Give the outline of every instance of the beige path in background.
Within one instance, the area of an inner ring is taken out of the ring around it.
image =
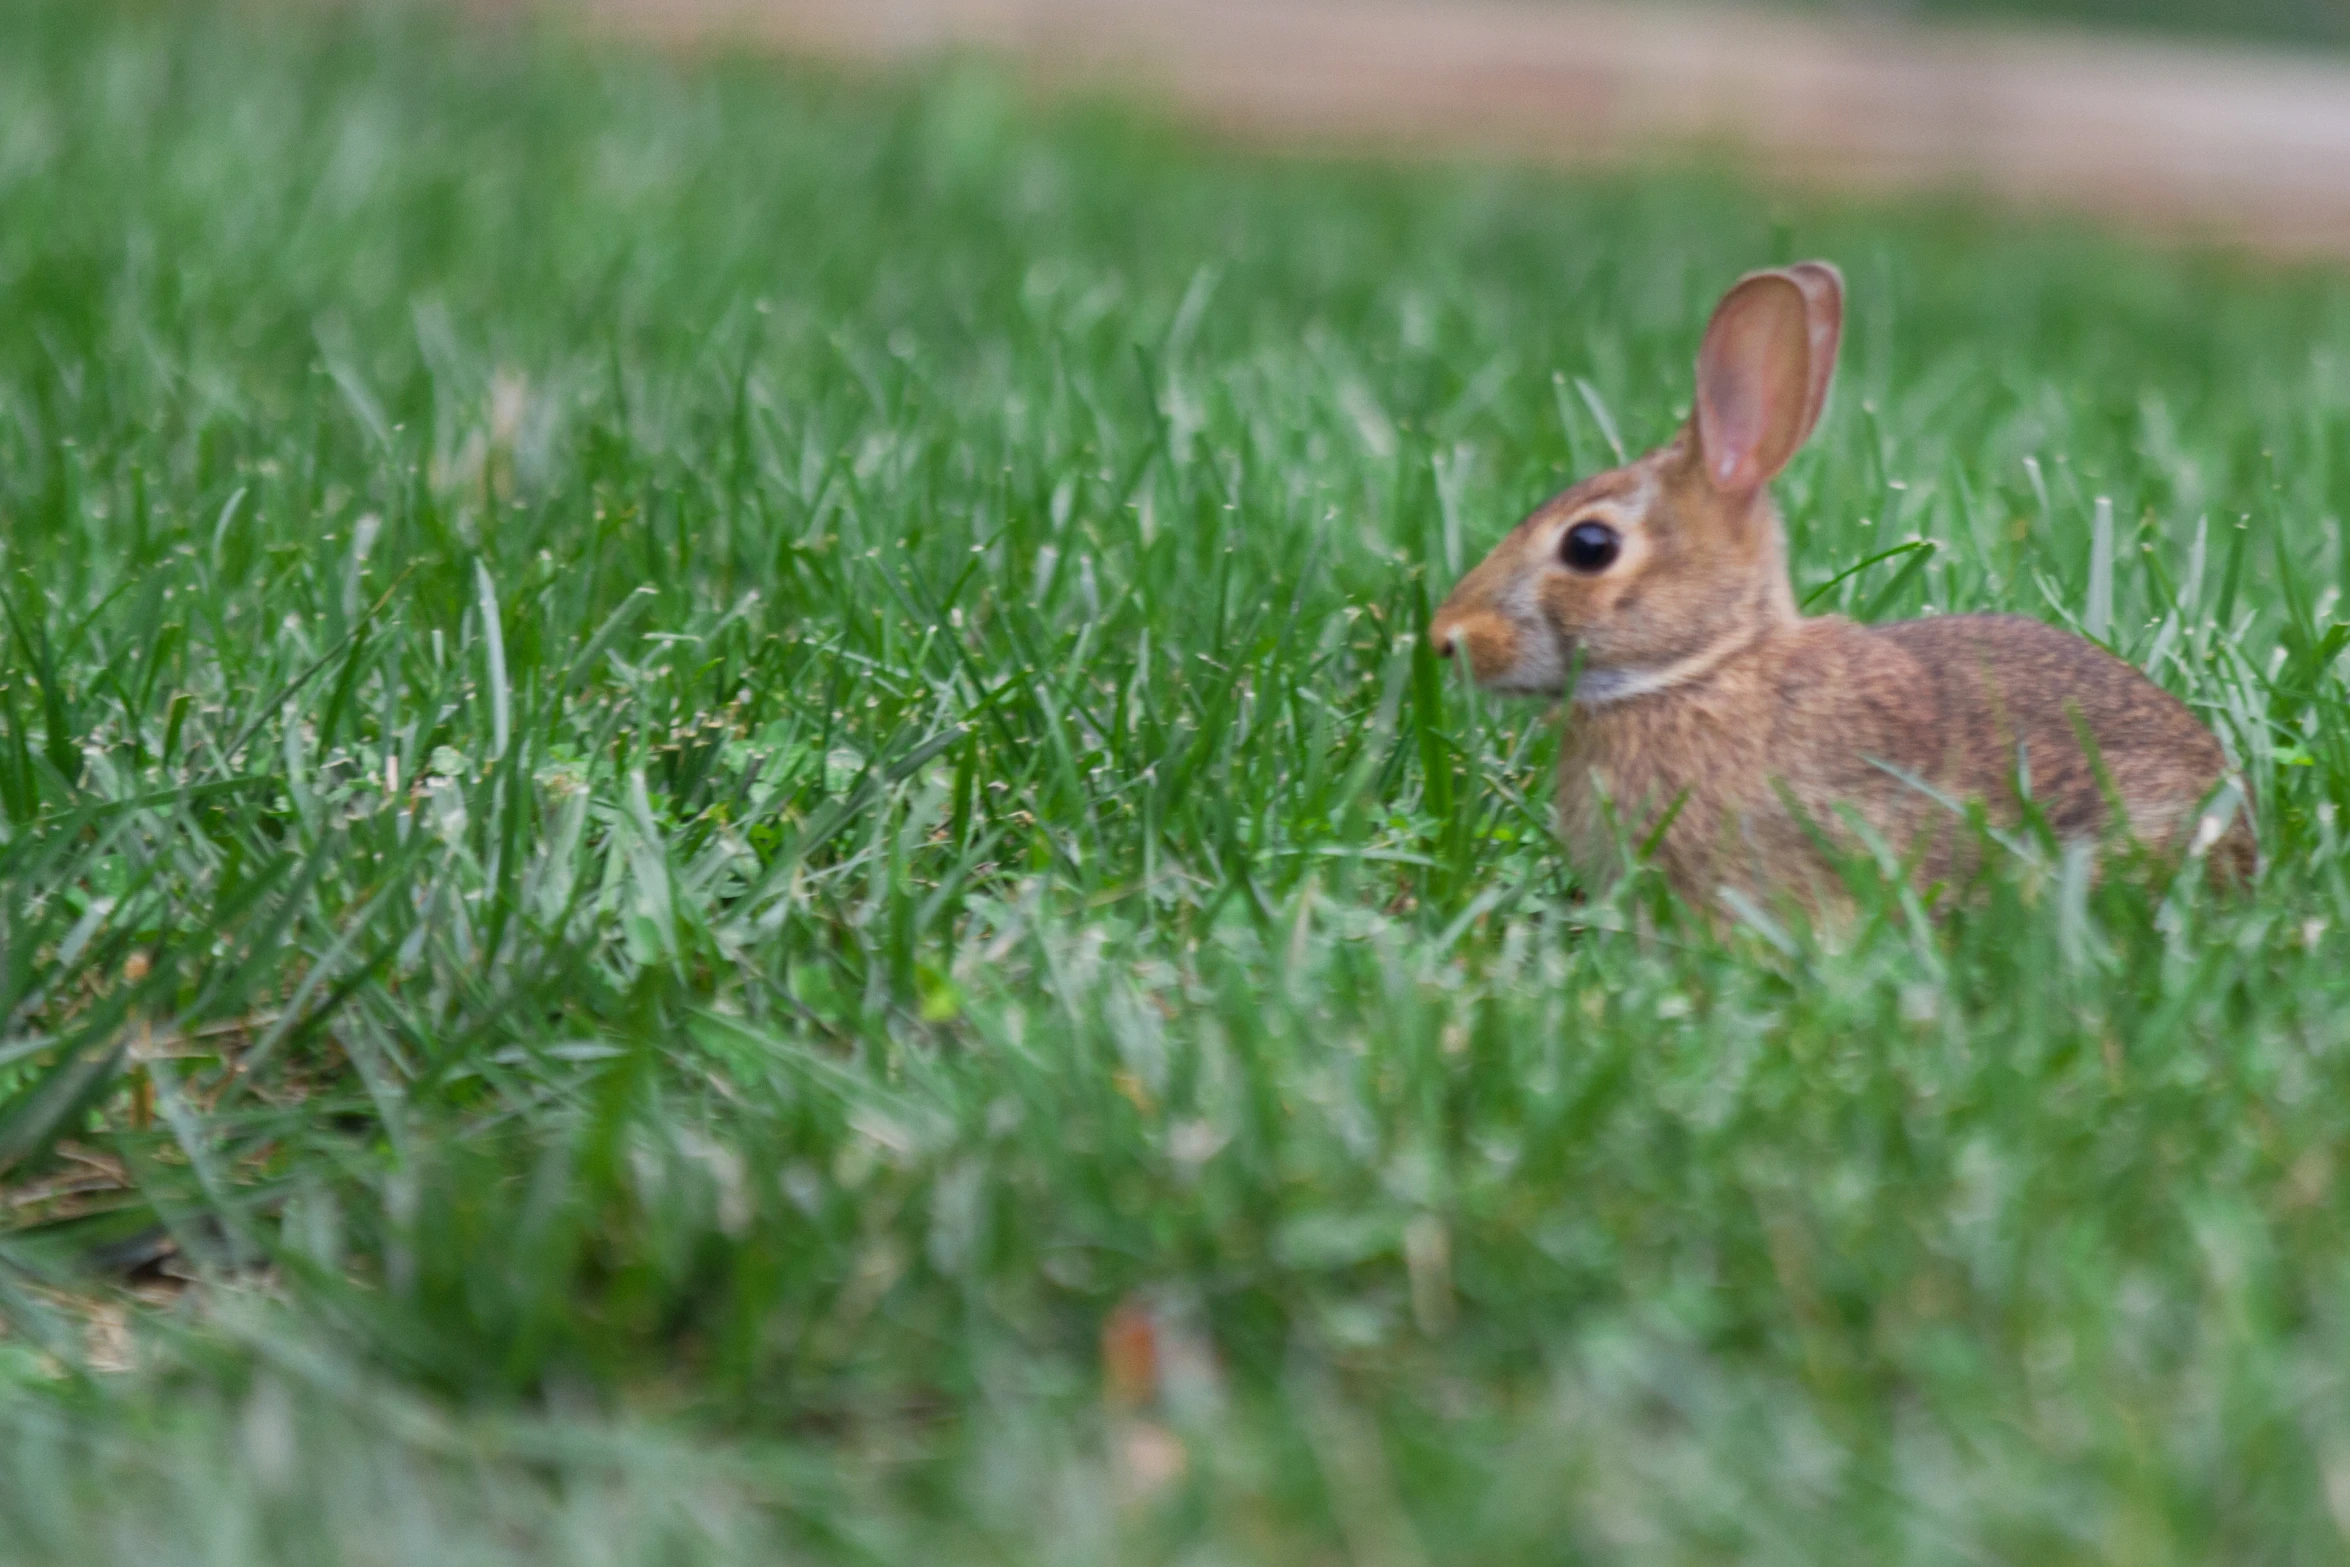
[[[1970,188],[2022,203],[2056,205],[2271,251],[2350,256],[2350,59],[2080,34],[1940,29],[1725,9],[1565,0],[538,0],[601,31],[690,45],[729,41],[854,61],[894,62],[959,47],[1007,57],[1045,86],[1133,91],[1229,131],[1295,141],[1584,162],[1695,144],[1733,145],[1778,180],[1869,189]],[[534,0],[474,0],[503,9]]]

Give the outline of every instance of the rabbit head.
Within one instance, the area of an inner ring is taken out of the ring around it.
[[[1766,488],[1808,438],[1826,403],[1841,333],[1844,285],[1835,267],[1808,262],[1744,277],[1724,296],[1710,320],[1698,358],[1694,410],[1674,441],[1627,466],[1584,480],[1535,510],[1456,586],[1430,625],[1433,646],[1444,657],[1460,652],[1479,684],[1504,693],[1559,694],[1572,682],[1578,703],[1605,703],[1681,684],[1795,616],[1781,530]]]

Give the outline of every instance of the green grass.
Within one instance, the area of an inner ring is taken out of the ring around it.
[[[0,12],[0,1105],[0,1561],[179,1562],[2301,1561],[2338,1557],[2350,1518],[2350,886],[2343,877],[2350,284],[1948,208],[1776,205],[1724,175],[1576,180],[1474,167],[1392,169],[1243,157],[1104,111],[1024,111],[985,75],[854,86],[750,63],[667,64],[389,21],[28,2]],[[1837,405],[1783,486],[1802,593],[1867,618],[1996,606],[2071,624],[2109,596],[2111,641],[2207,714],[2257,787],[2267,871],[2248,899],[2083,870],[2030,840],[1937,921],[1865,877],[1851,929],[1703,929],[1643,874],[1586,898],[1547,839],[1549,717],[1471,701],[1414,638],[1453,572],[1544,493],[1672,429],[1706,306],[1745,267],[1813,253],[1845,264],[1856,306]],[[1123,1403],[1104,1324],[1154,1322],[1167,1374]],[[2098,497],[2112,501],[2111,580],[2090,581]]]
[[[2146,31],[2209,39],[2235,38],[2275,46],[2316,46],[2338,50],[2350,41],[2350,12],[2335,0],[1771,0],[1779,4],[1833,13],[1873,13],[1897,18],[1966,23],[1983,21]]]

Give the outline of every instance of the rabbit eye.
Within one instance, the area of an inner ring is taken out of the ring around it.
[[[1621,542],[1617,531],[1606,524],[1594,521],[1582,521],[1570,527],[1563,537],[1560,548],[1561,559],[1570,570],[1585,574],[1596,574],[1605,570],[1619,557]]]

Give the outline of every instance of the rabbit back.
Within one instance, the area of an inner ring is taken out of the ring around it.
[[[1620,836],[1646,850],[1671,882],[1695,894],[1728,884],[1760,898],[1785,889],[1816,902],[1835,895],[1822,845],[1854,817],[1895,852],[1913,856],[1923,883],[1969,874],[1976,837],[1956,807],[1978,802],[1995,827],[2020,822],[2025,793],[2059,838],[2100,838],[2112,825],[2106,782],[2125,808],[2132,835],[2155,848],[2183,849],[2228,764],[2219,744],[2182,703],[2127,663],[2082,638],[2023,616],[1965,614],[1868,627],[1833,617],[1803,621],[1719,668],[1705,682],[1649,698],[1577,710],[1561,757],[1561,832],[1584,874],[1603,877],[1621,858]],[[2243,810],[2211,851],[2216,874],[2249,874],[2256,848]]]
[[[2184,850],[2198,828],[2205,805],[2228,771],[2228,758],[2216,738],[2181,700],[2124,660],[2083,637],[2025,616],[1979,614],[1927,618],[1866,628],[1866,635],[1904,657],[1887,661],[1932,682],[1943,729],[1933,776],[1951,798],[1984,800],[1994,821],[2006,826],[2020,819],[2024,792],[2059,838],[2097,837],[2112,829],[2111,804],[2118,799],[2132,837],[2157,849]],[[2238,809],[2212,852],[2215,871],[2249,873],[2256,851],[2247,810]]]

